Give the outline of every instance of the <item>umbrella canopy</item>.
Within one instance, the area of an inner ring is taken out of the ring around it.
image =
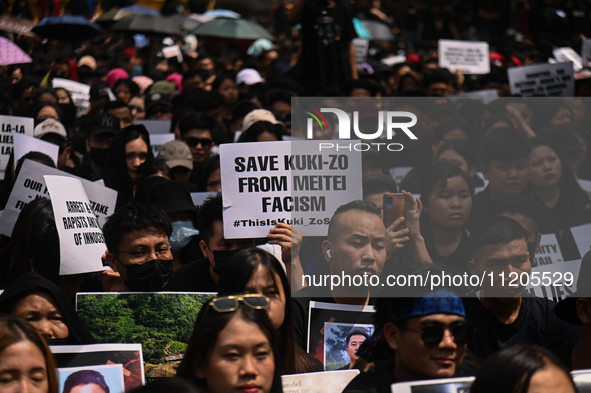
[[[369,32],[373,40],[378,41],[395,41],[395,36],[392,32],[390,27],[386,24],[379,22],[367,20],[363,20],[362,23]]]
[[[0,37],[0,65],[7,65],[16,64],[31,63],[32,61],[31,57],[26,54],[21,48],[11,41],[3,37]]]
[[[30,20],[21,18],[17,18],[6,15],[3,16],[0,16],[0,30],[11,32],[13,33],[25,35],[33,37],[38,37],[37,35],[31,32],[36,23]]]
[[[177,27],[184,31],[189,31],[193,30],[202,24],[202,23],[197,20],[187,16],[176,14],[166,18],[174,22]]]
[[[75,16],[63,15],[65,16],[51,17],[46,17],[32,29],[33,32],[44,38],[51,38],[66,41],[81,41],[93,38],[99,34],[103,30],[99,25],[88,20],[81,16]]]
[[[110,29],[114,31],[124,31],[136,33],[147,34],[180,35],[182,34],[179,24],[174,19],[160,16],[144,14],[134,14],[126,17],[113,24]]]
[[[207,11],[202,15],[208,17],[216,18],[220,17],[224,17],[237,19],[242,18],[240,14],[234,11],[225,9],[215,9]]]
[[[238,19],[222,17],[219,17],[203,24],[191,32],[198,36],[228,38],[244,40],[255,40],[261,38],[266,38],[273,41],[274,37],[268,31],[261,26],[253,22],[243,19]]]
[[[127,16],[136,14],[140,14],[139,12],[127,9],[116,9],[107,12],[101,15],[95,22],[102,26],[107,27],[111,26],[111,25]]]
[[[121,9],[125,10],[129,10],[135,12],[135,13],[151,15],[156,16],[160,15],[160,12],[152,8],[147,7],[135,4],[130,6],[122,7]]]

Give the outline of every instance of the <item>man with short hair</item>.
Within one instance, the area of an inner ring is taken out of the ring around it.
[[[359,374],[345,389],[342,393],[390,393],[392,383],[454,377],[459,368],[465,355],[467,342],[472,330],[466,321],[466,315],[462,300],[450,291],[441,289],[427,293],[422,297],[402,298],[380,298],[376,303],[376,332],[364,342],[357,354],[369,361],[381,360],[381,366],[370,372]]]
[[[528,181],[529,162],[528,157],[531,148],[526,138],[513,130],[507,129],[494,129],[483,138],[480,147],[479,155],[481,164],[481,171],[488,184],[484,190],[474,196],[470,221],[472,227],[490,214],[491,203],[494,199],[504,196],[522,194],[527,187]]]
[[[191,112],[181,118],[179,122],[179,127],[181,138],[189,147],[191,150],[193,161],[193,173],[192,180],[197,184],[195,176],[201,163],[211,155],[215,144],[214,139],[214,131],[216,124],[212,118],[202,114]]]
[[[531,273],[531,266],[527,243],[528,233],[518,222],[507,217],[497,216],[485,221],[471,233],[472,249],[472,259],[468,266],[471,274],[485,278],[482,283],[481,292],[478,298],[467,298],[465,302],[467,318],[478,332],[478,337],[468,342],[468,348],[481,359],[485,359],[497,350],[514,344],[529,343],[544,346],[549,348],[558,347],[568,340],[579,336],[579,329],[558,319],[553,313],[556,303],[545,298],[531,297],[524,296],[525,287]]]
[[[144,204],[135,204],[121,208],[108,218],[102,229],[107,247],[106,262],[119,276],[109,280],[103,279],[103,289],[110,292],[135,291],[161,291],[170,278],[173,271],[173,258],[169,240],[172,230],[172,224],[165,212],[157,206]]]
[[[359,358],[357,351],[361,345],[368,337],[368,335],[364,330],[354,329],[347,335],[346,340],[347,347],[346,348],[346,352],[350,359],[349,363],[339,369],[344,370],[352,369]]]

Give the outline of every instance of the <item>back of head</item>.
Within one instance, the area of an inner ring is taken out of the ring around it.
[[[503,349],[490,356],[482,366],[473,383],[470,390],[471,393],[495,393],[500,392],[527,393],[533,374],[550,366],[559,367],[568,377],[572,386],[572,392],[576,391],[574,384],[567,369],[562,366],[552,353],[544,348],[537,346],[526,344],[520,344]]]
[[[362,182],[363,193],[363,197],[365,198],[370,195],[386,193],[397,193],[397,186],[395,180],[391,176],[383,174],[373,174],[364,176]]]
[[[42,354],[45,360],[45,366],[48,385],[48,393],[59,393],[56,365],[52,355],[45,341],[40,333],[23,320],[15,317],[6,316],[0,318],[0,359],[5,350],[14,344],[25,342],[30,342],[37,347]]]
[[[479,150],[480,164],[484,166],[488,166],[493,161],[511,162],[520,159],[528,157],[531,148],[526,138],[512,129],[492,129],[482,140]]]
[[[172,232],[172,226],[170,220],[164,211],[157,206],[145,204],[133,204],[115,211],[115,213],[109,217],[103,227],[103,232],[108,250],[112,253],[119,252],[119,247],[124,236],[129,233],[136,231],[146,231],[161,234],[165,234],[168,238]]]
[[[223,210],[221,193],[219,193],[214,196],[207,199],[205,201],[199,210],[198,221],[201,238],[203,240],[207,243],[213,235],[214,229],[214,223],[216,220],[223,221]]]

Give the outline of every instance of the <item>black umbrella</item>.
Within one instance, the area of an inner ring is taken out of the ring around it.
[[[135,33],[148,34],[179,35],[182,34],[180,27],[174,19],[160,16],[159,15],[137,14],[129,15],[113,24],[110,29],[114,31],[123,31]]]
[[[32,29],[32,31],[42,37],[47,38],[56,39],[64,41],[81,41],[93,38],[100,34],[103,29],[98,25],[88,20],[81,16],[75,16],[63,15],[65,16],[51,17],[46,17]]]
[[[104,27],[108,27],[127,16],[137,14],[139,14],[139,12],[131,10],[121,9],[115,9],[102,14],[97,20],[96,18],[96,23]]]

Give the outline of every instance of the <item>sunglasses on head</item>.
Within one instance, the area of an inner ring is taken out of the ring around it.
[[[218,312],[231,312],[237,310],[241,302],[245,305],[253,309],[265,309],[269,308],[270,304],[268,298],[264,296],[255,294],[244,294],[246,295],[234,296],[218,297],[213,299],[210,303],[211,307]]]
[[[206,147],[210,146],[213,142],[213,140],[212,139],[202,138],[190,138],[192,137],[184,139],[186,143],[190,148],[194,148],[198,145],[201,144],[202,147]]]
[[[472,327],[466,324],[451,326],[450,328],[438,325],[422,327],[422,330],[417,330],[408,328],[404,329],[421,334],[421,338],[425,345],[435,347],[439,345],[443,339],[445,334],[445,330],[449,329],[454,341],[458,345],[464,345],[468,343],[473,332]]]

